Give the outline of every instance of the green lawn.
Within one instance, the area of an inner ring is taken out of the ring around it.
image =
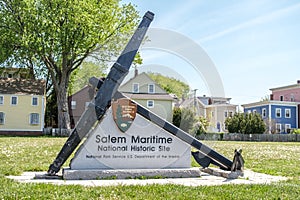
[[[67,138],[54,138],[42,137],[38,138],[28,137],[0,137],[0,199],[145,199],[239,199],[300,199],[300,143],[271,143],[263,142],[259,143],[249,142],[230,142],[208,141],[204,142],[227,157],[232,159],[234,148],[242,148],[245,161],[245,168],[258,172],[289,177],[288,181],[281,182],[268,185],[231,185],[190,187],[175,185],[122,186],[112,187],[94,187],[72,186],[62,186],[47,184],[29,184],[19,183],[4,177],[7,175],[19,175],[25,171],[46,171],[64,143]],[[191,161],[193,166],[197,166],[195,162]]]

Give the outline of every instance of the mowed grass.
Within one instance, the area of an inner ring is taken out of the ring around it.
[[[54,159],[67,138],[31,137],[0,137],[0,199],[145,199],[231,199],[300,199],[300,143],[279,143],[235,142],[203,141],[208,145],[222,154],[231,159],[235,148],[242,148],[245,161],[245,168],[258,172],[289,177],[289,181],[284,181],[267,185],[231,185],[190,187],[175,185],[120,186],[108,187],[90,187],[63,185],[21,183],[5,178],[8,175],[19,175],[23,172],[28,171],[47,171],[49,165]],[[193,166],[198,166],[195,161],[191,161]],[[66,166],[70,162],[66,161]]]

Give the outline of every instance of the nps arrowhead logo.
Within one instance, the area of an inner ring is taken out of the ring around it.
[[[122,132],[126,132],[130,127],[132,123],[136,116],[137,106],[137,105],[130,100],[125,98],[121,98],[116,101],[115,100],[112,104],[113,117],[115,122],[117,126]]]

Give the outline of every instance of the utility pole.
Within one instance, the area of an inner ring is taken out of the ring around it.
[[[196,100],[197,96],[196,98],[196,93],[198,89],[193,89],[195,90],[191,90],[195,93],[193,95],[194,97],[194,106],[193,104],[194,110],[194,114],[195,112],[197,116],[196,109],[197,101]]]

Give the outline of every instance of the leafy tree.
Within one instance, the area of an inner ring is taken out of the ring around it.
[[[148,74],[151,78],[152,79],[162,87],[166,92],[174,94],[179,98],[184,97],[186,97],[188,93],[190,90],[189,86],[181,81],[177,80],[177,79],[164,76],[158,73],[148,73]]]
[[[251,134],[256,133],[260,134],[265,132],[266,130],[266,125],[260,115],[256,113],[249,113],[245,114],[241,113],[234,113],[236,114],[232,117],[227,118],[225,122],[227,128],[230,133],[236,133]]]
[[[266,126],[260,115],[256,113],[247,113],[246,115],[245,113],[244,120],[242,122],[242,133],[247,134],[257,133],[261,134],[265,132],[266,128]]]
[[[56,104],[56,95],[54,90],[53,89],[47,98],[47,104],[45,114],[45,126],[47,127],[51,126],[52,127],[56,127],[58,123],[57,102]]]
[[[262,96],[260,101],[269,101],[270,100],[270,96],[269,95],[265,95],[263,98]]]
[[[196,120],[194,112],[192,110],[185,108],[179,109],[181,108],[174,108],[173,113],[173,119],[172,121],[174,125],[186,132],[190,132]]]
[[[91,77],[95,77],[99,78],[105,76],[105,68],[107,68],[99,63],[89,62],[84,62],[75,70],[74,71],[72,75],[71,75],[69,87],[69,94],[72,94],[78,91],[88,84],[88,82]]]
[[[0,0],[0,63],[13,63],[17,66],[25,65],[33,67],[50,75],[52,84],[57,96],[58,118],[59,128],[70,128],[70,118],[68,113],[67,92],[71,75],[89,55],[101,61],[109,60],[113,57],[120,51],[128,37],[125,33],[131,33],[137,24],[138,15],[136,9],[131,4],[121,5],[119,0],[91,0],[87,1],[81,0],[5,0]]]
[[[197,136],[198,135],[200,135],[206,133],[208,125],[209,125],[209,123],[207,119],[201,116],[196,119],[196,123],[193,126],[192,133]]]
[[[231,117],[226,118],[225,123],[226,126],[228,131],[231,133],[241,133],[242,131],[242,125],[241,127],[242,122],[244,119],[244,114],[242,113],[236,113]]]

